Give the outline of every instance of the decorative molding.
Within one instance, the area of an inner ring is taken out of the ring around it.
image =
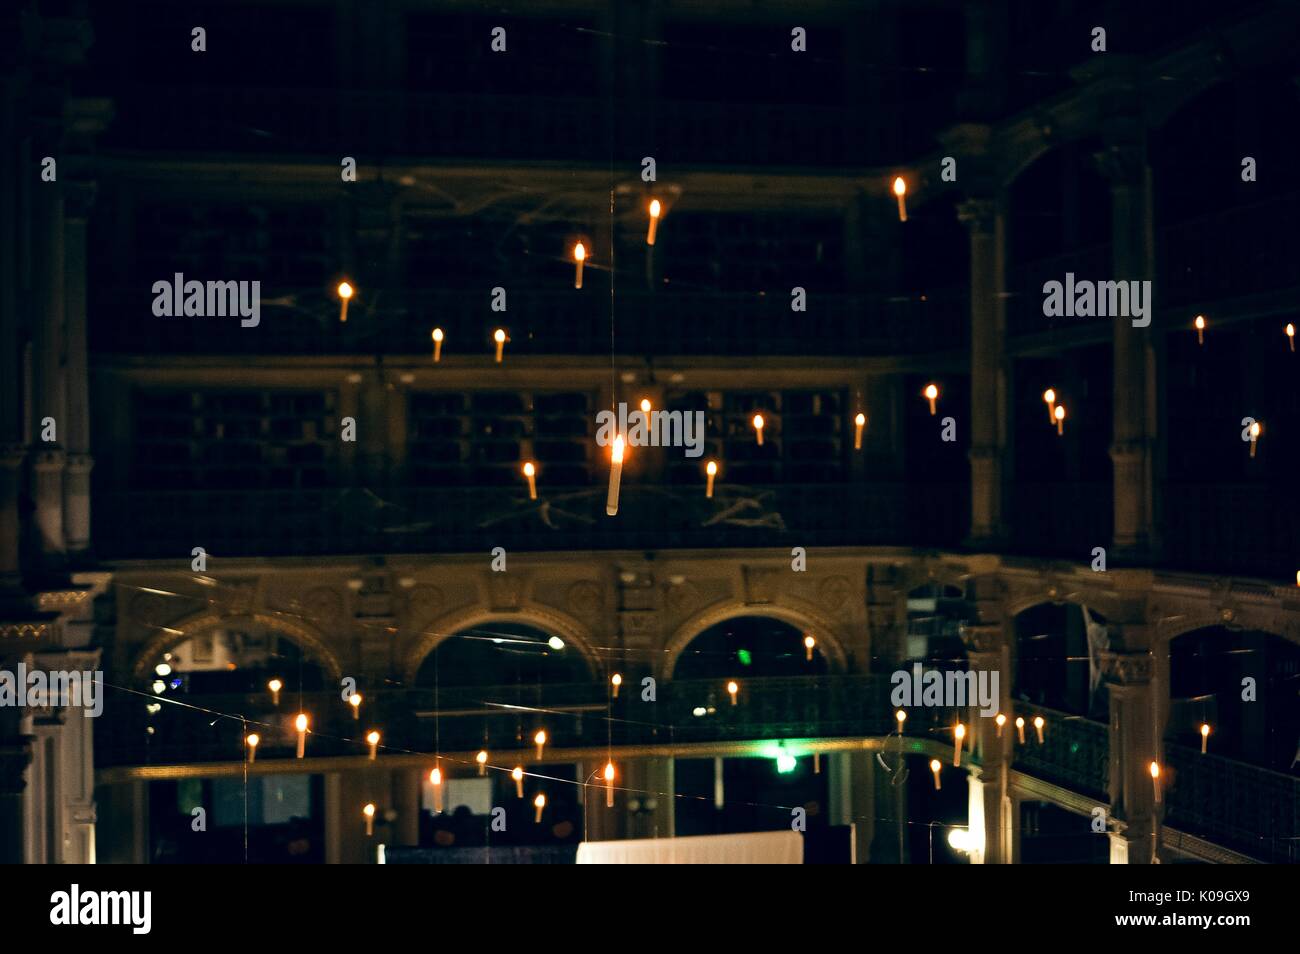
[[[747,566],[742,566],[744,585],[744,601],[746,605],[761,605],[773,603],[779,594],[782,570],[777,568]]]
[[[604,604],[604,592],[598,583],[588,580],[580,580],[570,585],[566,592],[565,602],[568,610],[578,616],[585,617],[593,616],[599,613]]]
[[[1154,656],[1149,652],[1117,652],[1102,650],[1098,655],[1103,678],[1119,685],[1139,685],[1147,683],[1154,677]]]
[[[300,620],[267,613],[232,615],[221,613],[208,613],[181,625],[161,630],[143,644],[136,653],[132,667],[132,677],[137,683],[146,679],[160,656],[175,646],[220,627],[261,626],[291,640],[325,668],[332,680],[337,681],[342,677],[342,668],[339,658],[328,645],[320,632]]]

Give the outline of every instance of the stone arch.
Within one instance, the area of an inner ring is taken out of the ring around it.
[[[218,614],[206,614],[157,633],[138,650],[131,668],[133,680],[146,679],[158,657],[178,645],[192,638],[201,636],[218,627],[257,626],[268,629],[291,640],[302,650],[319,662],[333,681],[341,681],[343,668],[337,655],[326,643],[319,631],[300,621],[266,613],[251,613],[225,616]]]
[[[659,678],[670,679],[680,655],[695,638],[711,627],[730,619],[741,617],[769,617],[786,623],[813,636],[833,672],[845,672],[849,660],[842,643],[834,634],[834,623],[804,608],[794,608],[777,604],[747,604],[736,601],[727,601],[712,606],[698,613],[681,624],[666,643],[658,672]]]
[[[462,608],[433,619],[405,653],[402,668],[402,678],[405,684],[413,685],[423,662],[443,641],[465,630],[491,622],[507,622],[531,626],[557,635],[576,648],[587,664],[593,676],[599,677],[605,668],[593,642],[590,630],[575,618],[555,608],[538,604],[529,604],[513,610],[492,610],[476,605]]]

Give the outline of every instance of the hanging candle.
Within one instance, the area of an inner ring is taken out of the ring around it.
[[[377,751],[381,736],[378,731],[373,730],[368,733],[366,738],[369,748],[369,760],[374,761],[377,757]]]
[[[359,708],[364,698],[358,693],[353,693],[349,698],[349,703],[352,708],[354,720],[359,720]]]
[[[806,659],[809,663],[813,661],[813,653],[816,643],[815,638],[810,634],[806,634],[803,641],[806,651]]]
[[[854,421],[855,427],[854,450],[861,450],[863,433],[866,422],[866,415],[860,412],[856,414]]]
[[[1038,743],[1041,745],[1044,741],[1044,729],[1045,721],[1041,715],[1035,717],[1033,721],[1037,736]]]
[[[1290,351],[1295,354],[1295,327],[1293,323],[1288,323],[1285,327],[1284,331],[1288,339]]]
[[[493,338],[496,346],[495,353],[495,363],[502,364],[504,344],[507,340],[507,336],[505,330],[501,328],[496,328],[493,334]]]
[[[609,482],[607,498],[607,515],[612,516],[617,515],[625,445],[624,439],[621,435],[615,438],[611,457],[612,461]]]
[[[954,751],[954,759],[953,763],[954,767],[960,767],[960,762],[964,739],[966,734],[966,728],[963,723],[958,722],[954,728],[954,736],[955,740]]]
[[[1196,315],[1194,322],[1194,326],[1197,332],[1198,341],[1198,345],[1203,345],[1204,341],[1204,331],[1206,326],[1206,322],[1203,315]]]
[[[530,461],[524,463],[523,468],[523,472],[528,482],[529,494],[530,500],[536,500],[537,496],[535,476],[536,470],[534,463]]]
[[[765,418],[760,414],[755,414],[752,419],[752,424],[756,432],[757,446],[763,446],[763,431],[765,424]]]
[[[246,738],[246,743],[248,747],[248,762],[251,763],[255,762],[257,746],[260,742],[260,736],[256,733],[249,733]]]
[[[733,681],[728,681],[726,688],[730,698],[732,707],[737,705],[739,687],[737,682]]]
[[[434,347],[433,358],[434,363],[440,363],[442,346],[444,338],[444,331],[440,328],[435,328],[432,332],[432,338]]]
[[[900,176],[895,178],[892,189],[897,199],[899,222],[907,222],[907,215],[905,202],[906,184],[903,178]]]
[[[933,383],[926,385],[922,395],[928,400],[931,414],[933,416],[937,414],[937,407],[936,403],[939,395],[939,388]]]
[[[583,267],[586,255],[586,249],[582,242],[578,242],[574,248],[574,257],[576,268],[574,289],[582,289]]]
[[[345,323],[347,319],[348,308],[349,302],[354,293],[354,288],[346,281],[342,281],[337,287],[337,292],[341,303],[340,322]]]
[[[547,741],[547,732],[543,729],[539,729],[533,738],[537,748],[537,757],[538,761],[542,760],[544,752],[544,747]]]
[[[434,805],[434,814],[441,814],[443,810],[442,788],[443,784],[443,776],[440,767],[435,766],[430,773],[430,781],[433,787]]]
[[[1063,423],[1066,417],[1066,410],[1064,404],[1058,404],[1055,408],[1054,413],[1057,429],[1058,436],[1063,435]]]
[[[1262,432],[1262,425],[1258,421],[1251,423],[1249,432],[1250,440],[1250,457],[1255,459],[1256,453],[1256,447],[1258,438]]]
[[[1017,730],[1019,742],[1021,745],[1025,744],[1025,737],[1024,733],[1025,721],[1023,717],[1017,717],[1015,723]]]
[[[478,768],[478,776],[483,778],[486,774],[486,766],[488,759],[488,754],[486,750],[480,750],[477,754],[475,758]]]
[[[367,803],[363,808],[363,816],[365,817],[366,833],[367,837],[373,836],[373,824],[376,808],[373,803]]]
[[[278,678],[272,678],[267,685],[272,695],[273,705],[278,707],[279,703],[279,694],[283,687],[282,681]]]
[[[996,737],[1001,739],[1003,727],[1005,726],[1007,720],[1005,715],[999,712],[995,717],[996,731]]]
[[[516,766],[512,771],[511,776],[516,785],[517,797],[521,799],[524,797],[523,790],[523,783],[524,773],[522,767]]]
[[[1049,415],[1049,423],[1055,423],[1055,408],[1056,394],[1053,388],[1048,388],[1043,394],[1043,400],[1048,405]]]
[[[709,460],[706,465],[706,499],[712,499],[714,490],[714,483],[718,468],[715,461]]]
[[[1162,803],[1162,794],[1160,782],[1161,769],[1157,761],[1152,761],[1149,766],[1149,770],[1153,781],[1154,800],[1157,805]]]
[[[657,199],[653,199],[649,205],[650,220],[648,229],[647,240],[647,246],[654,246],[655,242],[658,223],[662,209],[661,202]]]
[[[895,718],[897,722],[898,732],[901,737],[904,733],[904,725],[907,715],[905,711],[899,708],[895,713]]]
[[[1207,754],[1207,747],[1208,737],[1210,733],[1210,727],[1207,723],[1203,723],[1200,728],[1201,742],[1201,754]]]
[[[614,796],[613,781],[615,777],[615,770],[612,762],[608,762],[604,769],[604,776],[606,784],[606,804],[608,808],[614,808]]]
[[[298,737],[297,740],[297,753],[296,757],[300,759],[304,758],[305,750],[305,737],[307,733],[309,723],[308,718],[305,714],[299,713],[295,720],[295,725]]]
[[[941,764],[938,759],[932,759],[930,763],[930,768],[933,774],[935,789],[937,791],[941,789],[940,778]]]
[[[623,679],[620,673],[614,673],[611,678],[612,690],[613,699],[619,698],[619,692]]]
[[[542,814],[546,804],[546,798],[544,794],[539,792],[536,796],[533,803],[535,808],[535,824],[540,823],[542,818]]]

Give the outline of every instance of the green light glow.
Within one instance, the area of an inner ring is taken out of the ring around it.
[[[747,649],[741,648],[737,653],[738,659],[743,666],[750,666],[752,662],[752,655]]]

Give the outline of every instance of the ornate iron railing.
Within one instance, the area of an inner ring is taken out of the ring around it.
[[[1044,779],[1097,798],[1104,802],[1108,801],[1109,779],[1109,730],[1106,724],[1049,708],[1016,701],[1014,705],[1014,714],[1025,718],[1025,744],[1015,746],[1014,764],[1017,768]],[[1043,743],[1039,745],[1033,721],[1037,715],[1045,719]],[[1015,732],[1013,724],[1009,723],[1004,731]]]

